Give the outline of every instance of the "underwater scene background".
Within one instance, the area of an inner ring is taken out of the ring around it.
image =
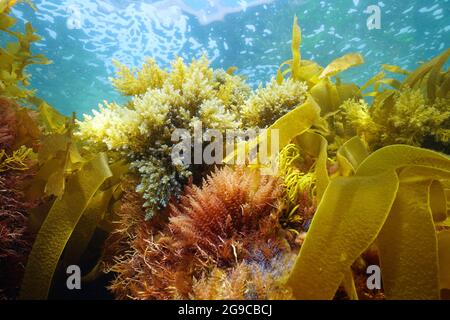
[[[90,1],[0,0],[0,300],[89,299],[196,300],[450,300],[450,61],[448,1],[373,2],[365,1],[195,1],[173,0],[147,1]]]
[[[342,1],[322,0],[260,0],[248,1],[226,0],[152,0],[132,1],[110,0],[36,0],[37,13],[26,4],[19,4],[12,9],[12,15],[22,20],[31,22],[43,40],[34,45],[34,52],[43,54],[54,62],[48,66],[34,66],[30,68],[32,86],[38,90],[38,95],[66,114],[76,111],[78,118],[84,113],[88,113],[106,98],[110,102],[124,100],[113,88],[108,78],[115,72],[112,63],[114,58],[128,66],[141,67],[145,57],[154,57],[161,67],[169,67],[174,57],[179,56],[188,61],[206,52],[213,68],[238,67],[237,74],[244,75],[253,87],[266,82],[275,75],[280,63],[290,57],[290,30],[294,14],[298,15],[303,35],[302,52],[305,59],[313,60],[322,65],[326,65],[335,58],[351,52],[359,52],[365,57],[365,64],[341,74],[342,78],[361,85],[380,70],[380,64],[389,63],[410,70],[441,52],[450,45],[450,22],[448,18],[449,0],[380,1],[364,0],[346,0]],[[378,5],[381,9],[381,29],[368,29],[366,22],[371,14],[365,12],[369,5]]]

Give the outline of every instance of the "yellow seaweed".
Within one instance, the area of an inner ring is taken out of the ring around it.
[[[39,112],[39,118],[40,122],[44,127],[48,133],[64,133],[68,125],[70,118],[63,115],[54,108],[52,107],[42,99],[33,96],[30,100],[37,108]]]
[[[309,131],[305,132],[294,139],[294,141],[298,146],[301,150],[309,154],[315,161],[313,167],[314,167],[315,181],[315,195],[319,203],[329,182],[327,163],[328,160],[327,151],[328,144],[326,139],[321,135],[317,133]]]
[[[350,300],[359,300],[358,295],[353,276],[353,273],[351,269],[350,269],[345,273],[342,285],[348,296]]]
[[[20,299],[46,299],[50,289],[53,276],[60,257],[73,231],[84,213],[89,206],[95,194],[106,179],[112,175],[108,165],[106,155],[102,153],[87,163],[73,176],[68,180],[66,190],[63,196],[55,201],[48,214],[38,234],[29,257],[21,289]]]
[[[336,158],[339,164],[340,172],[342,176],[348,176],[354,174],[361,163],[369,154],[366,146],[362,140],[358,137],[353,137],[344,143],[337,151]]]
[[[41,140],[43,142],[38,154],[38,159],[40,166],[39,171],[35,179],[35,192],[38,192],[38,186],[40,185],[44,188],[38,193],[42,195],[54,195],[60,198],[63,194],[65,189],[65,181],[67,176],[78,170],[85,160],[78,157],[79,153],[75,144],[72,140],[70,131],[62,134],[51,134],[46,136]]]
[[[28,170],[29,166],[26,161],[30,159],[33,155],[33,150],[24,146],[22,146],[16,150],[10,155],[7,154],[5,150],[0,150],[0,173],[9,170],[17,170],[21,171]]]
[[[112,187],[104,191],[98,190],[85,210],[67,242],[65,249],[64,264],[67,265],[79,263],[82,255],[85,252],[92,237],[101,220],[103,219],[111,200],[113,192],[113,187]]]
[[[262,134],[252,141],[239,143],[233,152],[229,154],[223,159],[223,163],[228,164],[234,164],[239,154],[244,154],[248,155],[251,150],[256,150],[258,144],[265,143],[268,147],[267,154],[270,158],[276,156],[281,149],[290,143],[293,138],[305,132],[316,124],[319,124],[320,120],[320,108],[314,100],[310,97],[308,97],[305,103],[297,107],[296,108],[280,118],[272,125],[267,130],[267,132]],[[272,130],[278,130],[279,136],[278,143],[279,150],[277,150],[276,154],[272,154],[272,148],[270,147],[271,135]]]
[[[6,43],[5,48],[0,48],[0,96],[24,101],[25,102],[34,95],[34,90],[26,89],[29,85],[29,75],[26,71],[27,66],[34,64],[48,64],[51,62],[41,54],[35,55],[31,52],[31,45],[41,39],[37,34],[30,23],[26,23],[24,32],[14,31],[13,30],[17,20],[8,15],[9,9],[16,1],[0,2],[0,32],[15,38],[15,41]]]
[[[0,13],[1,13],[8,10],[18,2],[18,0],[0,0]]]
[[[333,61],[325,68],[312,61],[301,59],[300,47],[301,43],[301,30],[298,24],[297,18],[295,15],[294,20],[292,36],[292,59],[286,61],[281,64],[277,72],[276,80],[280,85],[286,76],[290,76],[294,81],[304,81],[310,89],[310,94],[316,101],[322,110],[322,116],[334,111],[346,100],[352,98],[360,98],[360,89],[354,84],[342,84],[339,80],[334,84],[330,79],[331,76],[335,76],[341,72],[361,64],[365,61],[360,53],[350,53]]]
[[[437,236],[438,240],[439,266],[439,277],[440,289],[450,289],[450,249],[449,251],[450,245],[450,230],[446,230],[444,231],[438,232]]]
[[[168,75],[167,73],[159,68],[154,59],[147,59],[141,70],[131,69],[122,64],[118,61],[113,61],[114,66],[117,68],[117,78],[110,78],[111,82],[118,91],[124,95],[129,96],[143,94],[149,89],[161,88]]]
[[[36,10],[36,8],[34,4],[33,4],[31,0],[0,0],[0,13],[5,12],[6,12],[12,8],[12,7],[18,3],[23,2],[27,3],[33,10]]]
[[[379,251],[384,291],[387,298],[392,299],[439,299],[439,284],[437,248],[437,242],[432,215],[428,202],[430,180],[425,177],[424,181],[410,182],[401,182],[393,205],[385,223],[376,241]]]
[[[287,282],[292,288],[296,297],[300,299],[332,299],[350,266],[373,242],[380,243],[381,248],[382,273],[385,284],[386,297],[399,299],[410,298],[439,298],[438,288],[436,235],[433,224],[433,216],[428,204],[429,182],[438,179],[449,179],[450,171],[450,159],[446,156],[432,151],[408,146],[395,145],[380,149],[362,161],[354,175],[349,177],[337,177],[330,182],[320,203],[304,243]],[[405,167],[412,168],[425,167],[433,169],[423,176],[420,172],[409,171],[410,175],[423,182],[428,188],[422,188],[414,182],[410,184],[409,179],[400,174]],[[415,200],[417,196],[419,205],[416,209],[417,215],[408,215],[412,205],[407,203]],[[398,225],[399,221],[409,221],[404,226],[410,225],[415,227],[408,228],[403,232],[399,232]],[[420,272],[414,272],[418,268],[400,270],[398,266],[411,268],[413,263],[421,263]],[[416,196],[411,199],[411,191]],[[406,187],[410,193],[404,193]]]
[[[97,229],[103,229],[102,225],[112,225],[115,221],[111,215],[113,210],[111,208],[115,205],[119,204],[119,200],[122,193],[120,182],[124,175],[126,175],[129,169],[129,164],[121,160],[110,165],[111,176],[105,180],[101,187],[96,193],[89,205],[84,212],[67,243],[65,250],[64,265],[79,263],[83,254],[89,249],[89,245]],[[103,268],[101,268],[103,256],[101,255],[93,269],[86,273],[82,280],[87,281],[95,280],[102,272]],[[105,230],[109,233],[113,230]]]
[[[398,143],[430,148],[439,151],[446,151],[450,142],[450,117],[449,100],[441,89],[445,86],[441,79],[445,74],[450,75],[448,71],[444,73],[440,71],[442,64],[429,62],[424,65],[433,66],[428,73],[418,72],[425,78],[419,81],[416,71],[411,74],[417,83],[413,88],[409,86],[408,78],[402,81],[386,78],[383,72],[367,82],[359,91],[363,91],[373,84],[374,91],[364,94],[375,97],[370,107],[363,101],[350,100],[343,103],[339,108],[339,113],[333,115],[330,119],[335,130],[336,143],[339,139],[346,138],[348,133],[357,134],[366,141],[372,151],[384,146]],[[429,90],[432,69],[442,75],[430,86],[437,90]],[[441,55],[440,62],[444,61],[446,55]],[[383,86],[393,87],[393,89],[387,89]],[[418,70],[424,70],[423,65]]]
[[[383,64],[382,67],[385,70],[390,72],[395,73],[406,75],[408,75],[411,73],[408,71],[403,69],[398,66],[386,64]]]
[[[292,70],[292,78],[295,80],[300,80],[300,73],[299,73],[301,57],[300,49],[301,39],[301,30],[298,24],[298,20],[296,14],[294,17],[292,36],[292,56],[293,56],[291,68]]]
[[[336,59],[329,64],[323,71],[319,77],[321,79],[325,77],[329,77],[334,76],[341,72],[346,70],[354,66],[357,66],[364,63],[364,60],[361,54],[357,53],[350,53]]]

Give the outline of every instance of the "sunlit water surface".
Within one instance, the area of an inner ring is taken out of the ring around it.
[[[450,43],[449,0],[382,1],[364,0],[277,0],[273,1],[195,0],[132,1],[120,0],[34,0],[38,10],[35,14],[26,4],[19,4],[13,10],[13,15],[22,20],[31,22],[43,39],[35,48],[36,52],[43,53],[53,61],[52,65],[32,67],[32,85],[38,89],[38,94],[66,114],[76,111],[78,115],[89,112],[104,100],[119,101],[123,99],[113,89],[108,78],[114,74],[112,60],[116,59],[130,66],[140,66],[146,56],[154,57],[161,66],[168,67],[173,57],[180,56],[188,60],[206,53],[215,68],[239,67],[238,73],[245,76],[254,87],[266,82],[275,74],[279,64],[290,57],[291,28],[294,14],[298,15],[303,34],[302,53],[305,59],[311,59],[325,65],[335,58],[350,52],[362,52],[366,61],[365,65],[346,72],[343,78],[361,84],[378,71],[382,63],[395,64],[407,69],[416,68],[419,63],[443,51]],[[381,10],[381,29],[368,30],[366,22],[370,15],[364,11],[370,5],[377,5]]]

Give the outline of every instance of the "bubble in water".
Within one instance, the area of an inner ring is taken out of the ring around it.
[[[74,29],[81,29],[82,27],[82,21],[81,14],[80,10],[78,6],[72,4],[67,7],[67,11],[69,15],[67,19],[66,24],[67,28],[71,30]]]
[[[69,17],[66,22],[67,28],[71,30],[76,29],[81,29],[82,27],[82,25],[81,20],[71,17]]]
[[[69,5],[67,8],[67,13],[68,11],[69,15],[79,17],[81,16],[80,10],[78,6],[74,5]]]

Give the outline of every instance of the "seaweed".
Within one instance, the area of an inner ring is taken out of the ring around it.
[[[327,153],[327,142],[325,138],[318,134],[311,131],[307,131],[302,134],[294,138],[291,143],[282,149],[278,156],[278,170],[277,175],[283,178],[285,214],[283,218],[286,225],[297,232],[307,231],[310,222],[322,197],[329,180]]]
[[[37,114],[31,110],[20,107],[17,103],[12,100],[4,98],[0,98],[0,112],[2,116],[0,119],[0,150],[3,150],[9,154],[23,145],[36,151],[39,145],[39,142],[41,131],[37,122]]]
[[[32,179],[34,174],[35,160],[31,159],[21,159],[18,166],[11,167],[4,171],[0,172],[0,300],[16,298],[18,293],[28,255],[31,249],[33,238],[29,225],[29,211],[35,207],[36,203],[28,200],[24,191]],[[14,169],[17,167],[19,170]]]
[[[354,262],[374,241],[379,251],[384,289],[387,299],[440,299],[436,227],[446,217],[446,201],[440,180],[449,180],[450,159],[446,156],[432,151],[409,146],[394,145],[383,148],[370,155],[360,163],[354,176],[336,178],[331,181],[317,210],[288,282],[297,298],[306,299],[331,299]],[[320,268],[320,275],[315,271]]]
[[[364,62],[363,57],[358,53],[350,53],[334,60],[325,68],[312,61],[301,59],[300,47],[301,45],[301,30],[298,24],[296,15],[294,18],[292,38],[292,59],[284,62],[280,65],[276,78],[278,83],[281,84],[287,76],[295,81],[303,81],[308,85],[309,93],[317,102],[321,107],[322,115],[335,111],[342,102],[351,98],[357,98],[361,96],[357,85],[351,83],[345,84],[336,76],[349,68],[357,66]],[[331,82],[331,77],[336,77],[336,83]]]
[[[108,269],[118,273],[110,288],[118,299],[169,299],[194,297],[199,294],[195,278],[207,282],[214,281],[214,273],[211,269],[215,266],[217,272],[225,274],[236,272],[241,269],[240,263],[257,266],[268,278],[276,274],[272,267],[282,273],[275,263],[290,254],[289,235],[281,229],[278,220],[277,203],[280,191],[277,177],[263,176],[257,171],[246,168],[233,169],[225,167],[207,177],[201,188],[194,186],[187,187],[179,204],[173,202],[167,212],[168,223],[155,223],[154,219],[146,222],[139,211],[141,207],[139,201],[132,192],[123,199],[121,211],[121,223],[117,231],[113,233],[112,247],[121,248],[116,254],[114,262],[109,264]],[[265,292],[261,292],[261,297],[273,293],[275,284]],[[249,283],[254,281],[249,273]]]
[[[237,104],[246,99],[249,90],[240,77],[230,75],[222,70],[210,69],[208,60],[204,57],[198,60],[194,60],[187,66],[180,57],[172,63],[171,73],[161,69],[150,59],[140,71],[134,71],[118,64],[118,77],[112,81],[119,91],[127,95],[133,95],[131,101],[122,106],[114,103],[106,103],[98,111],[94,110],[93,116],[85,115],[83,121],[77,121],[78,129],[75,134],[94,148],[118,153],[129,162],[132,170],[140,176],[141,180],[136,189],[145,197],[146,216],[148,220],[157,212],[166,208],[172,198],[179,198],[185,185],[192,179],[196,181],[201,180],[201,174],[195,174],[206,170],[200,165],[193,165],[191,159],[186,159],[186,163],[176,164],[171,161],[173,148],[176,143],[172,140],[172,133],[177,129],[183,129],[192,136],[202,125],[208,128],[213,128],[222,132],[240,127]],[[188,144],[193,147],[193,143]]]
[[[449,90],[447,82],[450,72],[442,70],[443,66],[450,55],[450,50],[446,50],[442,54],[423,64],[413,72],[406,71],[396,66],[388,65],[383,65],[384,70],[375,76],[360,88],[360,94],[374,98],[370,107],[364,100],[350,99],[340,106],[338,111],[327,119],[335,134],[333,138],[335,150],[352,135],[357,135],[367,142],[369,148],[373,151],[387,145],[398,144],[405,144],[428,148],[448,153],[449,141],[450,112],[448,106],[450,102],[448,94]],[[385,71],[398,74],[405,77],[402,81],[386,77]],[[373,91],[365,92],[371,86]]]
[[[274,259],[271,266],[264,266],[254,263],[247,263],[243,262],[228,271],[217,267],[207,274],[203,275],[199,280],[194,280],[192,292],[190,298],[193,300],[289,300],[293,299],[292,294],[288,287],[282,285],[278,280],[285,271],[285,266],[291,264],[292,257],[287,257],[283,259]]]
[[[35,153],[39,147],[41,131],[36,120],[37,116],[34,111],[22,107],[16,102],[23,102],[32,95],[32,91],[25,88],[28,84],[28,76],[24,70],[28,64],[44,61],[38,56],[32,56],[30,52],[30,44],[36,40],[34,32],[30,25],[27,26],[24,34],[10,30],[17,21],[8,15],[9,8],[17,1],[0,1],[0,32],[14,37],[19,41],[7,43],[6,48],[0,48],[0,190],[0,299],[13,299],[17,297],[25,266],[32,245],[33,235],[29,227],[29,213],[38,203],[27,198],[26,191],[36,172],[37,157]]]
[[[8,15],[9,8],[13,6],[18,1],[2,1],[0,5],[0,31],[6,34],[16,40],[7,43],[5,48],[0,48],[0,97],[7,97],[18,101],[27,102],[34,94],[34,90],[28,89],[30,76],[25,70],[27,66],[34,64],[48,64],[51,62],[41,54],[34,55],[31,50],[32,44],[42,39],[38,36],[30,23],[26,23],[24,33],[12,30],[16,23],[16,19]]]
[[[29,213],[38,203],[27,199],[25,190],[31,182],[36,172],[37,157],[34,150],[38,148],[40,131],[37,125],[33,120],[34,116],[30,110],[21,109],[15,102],[5,98],[0,98],[0,229],[0,299],[12,299],[16,298],[33,238],[29,225]]]
[[[7,155],[5,150],[0,150],[0,173],[10,170],[23,171],[28,170],[27,160],[29,160],[32,153],[32,149],[27,148],[23,146],[17,150],[13,151],[12,155],[10,156]]]
[[[118,61],[113,62],[117,70],[117,77],[110,79],[115,88],[122,94],[128,96],[132,96],[146,93],[147,90],[151,88],[161,88],[168,75],[165,71],[161,70],[157,65],[154,59],[148,59],[143,65],[140,70],[130,69]]]
[[[294,223],[299,231],[308,231],[299,254],[286,284],[292,288],[294,296],[301,299],[332,299],[340,289],[351,299],[357,299],[359,293],[355,283],[354,263],[375,243],[384,281],[383,295],[388,299],[440,299],[440,288],[445,288],[438,264],[437,230],[448,224],[446,195],[449,183],[449,159],[447,155],[414,146],[436,147],[427,144],[427,134],[445,146],[448,133],[448,72],[440,71],[449,55],[449,50],[410,73],[395,66],[385,65],[386,70],[408,76],[403,82],[386,78],[383,72],[377,75],[361,88],[355,85],[343,85],[338,77],[334,84],[329,77],[362,62],[362,57],[354,53],[337,59],[325,68],[311,62],[302,62],[299,50],[301,35],[295,19],[293,37],[293,59],[281,64],[276,80],[281,84],[288,77],[297,81],[304,81],[308,84],[307,101],[278,119],[269,129],[280,129],[279,175],[284,178],[286,220]],[[317,161],[321,157],[317,149],[322,149],[321,180],[317,172],[317,163],[303,164],[300,157],[313,148]],[[308,195],[306,203],[312,199],[317,202],[317,211],[299,210],[303,204],[305,189]],[[242,144],[236,148],[257,148],[260,138]],[[371,106],[362,100],[363,95],[374,96]],[[302,221],[312,217],[311,225],[305,230]],[[307,106],[315,106],[315,117],[305,110]],[[363,92],[373,84],[375,92],[367,94]],[[229,163],[236,156],[237,150],[224,161]],[[312,139],[316,142],[299,144],[302,139]],[[394,89],[380,89],[383,85],[393,85]],[[298,123],[308,119],[307,126]],[[447,150],[440,146],[438,150]]]
[[[303,82],[294,81],[290,79],[279,84],[273,79],[263,88],[261,85],[254,94],[243,103],[240,114],[243,124],[247,128],[265,128],[269,126],[275,121],[299,105],[303,104],[306,101],[307,85]]]
[[[31,45],[39,39],[30,24],[26,25],[24,34],[10,30],[16,22],[7,12],[16,1],[0,1],[0,30],[18,40],[0,51],[0,212],[0,245],[1,296],[15,298],[24,271],[20,294],[22,299],[46,299],[53,293],[54,283],[66,266],[74,263],[89,266],[90,271],[83,274],[83,281],[93,281],[102,272],[114,272],[116,277],[108,287],[118,299],[342,299],[444,299],[450,286],[449,263],[450,229],[449,86],[449,71],[444,69],[450,50],[444,52],[411,72],[392,65],[383,65],[383,70],[362,86],[341,82],[340,73],[365,61],[359,53],[352,53],[333,60],[325,67],[303,58],[301,52],[301,30],[295,16],[292,35],[292,59],[282,63],[274,80],[253,92],[241,77],[234,75],[235,68],[213,70],[205,56],[186,65],[180,57],[174,61],[170,70],[163,70],[150,58],[141,69],[131,69],[115,61],[118,76],[110,80],[118,91],[130,99],[125,104],[105,103],[82,121],[63,116],[30,89],[26,66],[35,63],[49,63],[44,57],[31,54]],[[176,165],[171,160],[173,130],[181,128],[192,134],[200,122],[222,131],[240,128],[268,128],[268,133],[240,143],[224,160],[224,166],[208,174],[212,166]],[[244,167],[230,167],[240,152],[258,148],[270,139],[273,131],[278,129],[279,147],[267,153],[276,168],[265,175],[257,169],[267,168],[267,163],[250,162]],[[376,292],[368,292],[364,285],[365,268],[371,264],[380,264],[384,287]],[[6,283],[13,262],[22,265],[13,281]],[[98,250],[107,234],[104,251]]]
[[[103,197],[95,194],[106,179],[110,178],[112,174],[109,168],[105,154],[100,154],[88,162],[75,174],[68,179],[64,194],[60,198],[55,200],[45,220],[40,228],[29,257],[21,289],[21,299],[33,299],[46,298],[50,289],[52,278],[62,253],[69,239],[76,227],[83,214],[88,214],[96,208],[104,208],[103,204],[98,205],[96,201],[109,201],[110,197]],[[60,228],[54,228],[57,224]]]
[[[5,48],[0,48],[0,158],[1,206],[0,210],[2,250],[1,254],[2,278],[10,276],[14,281],[1,289],[12,289],[6,293],[8,298],[16,298],[18,282],[22,280],[20,297],[40,299],[46,298],[50,290],[53,276],[57,273],[59,265],[69,262],[78,262],[99,224],[111,218],[105,214],[110,203],[115,201],[121,194],[117,191],[120,178],[128,169],[127,164],[119,161],[109,165],[107,155],[103,153],[95,154],[83,149],[80,142],[73,136],[74,124],[73,118],[65,117],[43,100],[35,96],[35,91],[29,88],[29,75],[25,69],[32,64],[46,64],[50,62],[42,55],[33,55],[31,48],[32,44],[40,39],[31,25],[27,22],[24,34],[12,30],[17,20],[9,16],[9,9],[17,1],[0,1],[0,30],[18,41],[7,43]],[[10,266],[3,267],[5,258],[8,265],[14,259],[21,264],[16,276],[11,276]],[[77,246],[73,246],[73,241],[77,241]],[[65,256],[61,259],[64,248]]]
[[[120,177],[126,174],[128,170],[128,164],[121,161],[109,163],[107,154],[103,152],[93,153],[83,149],[80,144],[73,136],[73,120],[68,119],[62,132],[47,133],[42,139],[38,154],[38,171],[28,191],[28,196],[32,199],[41,199],[41,205],[33,211],[31,216],[34,229],[38,230],[27,264],[20,295],[20,299],[46,299],[50,292],[53,280],[63,267],[72,263],[80,263],[82,255],[88,248],[95,232],[102,224],[106,224],[112,219],[108,214],[110,206],[120,198]]]

